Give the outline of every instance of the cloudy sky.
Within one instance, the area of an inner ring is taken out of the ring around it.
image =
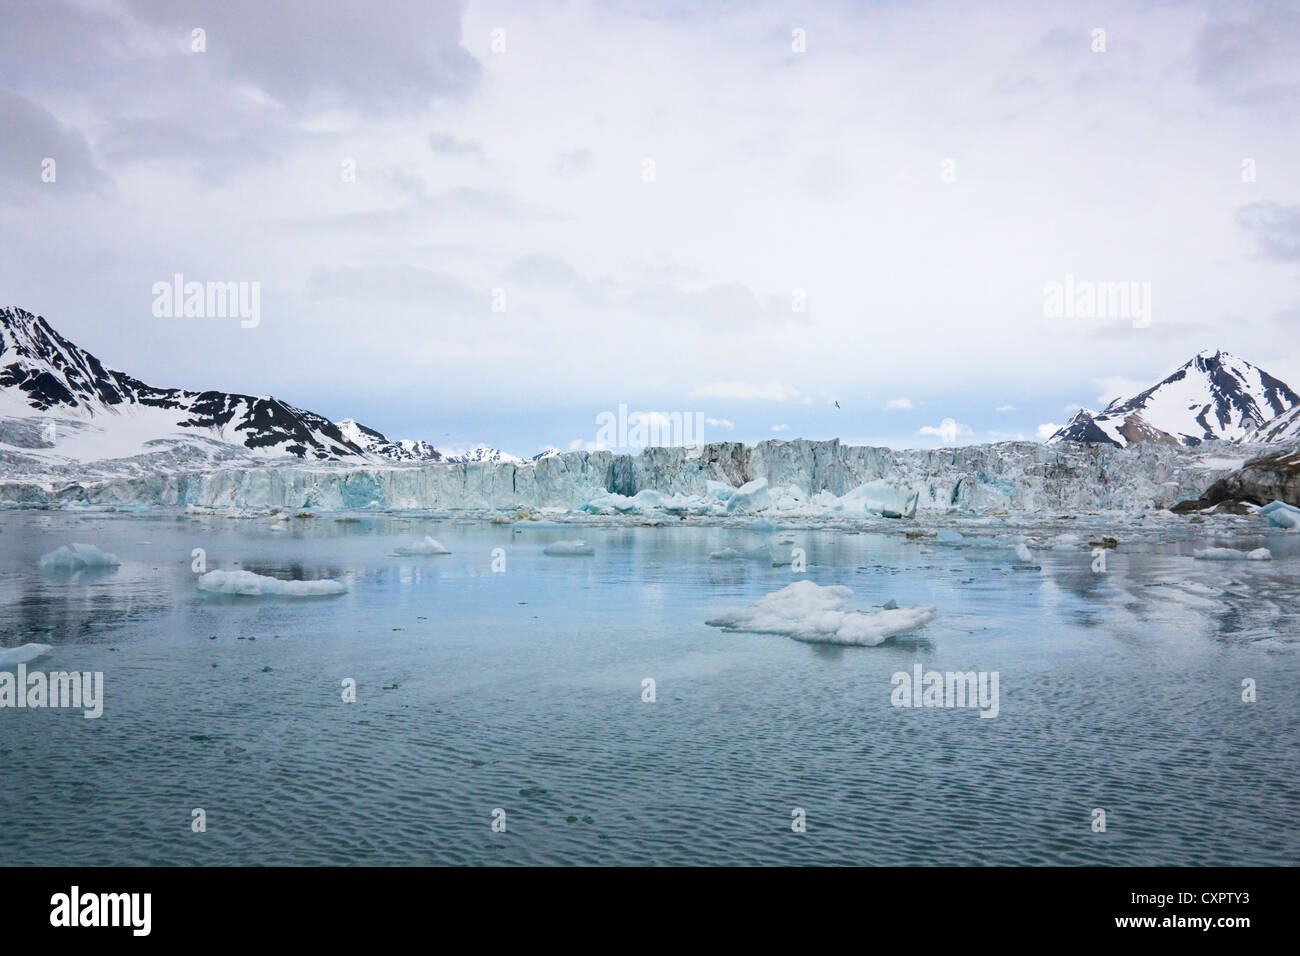
[[[703,413],[706,439],[822,438],[917,447],[1036,436],[1041,426],[1152,383],[1205,347],[1231,350],[1300,388],[1300,8],[1293,2],[1027,3],[435,2],[428,0],[0,0],[0,302],[39,312],[74,342],[152,384],[270,394],[335,418],[354,417],[387,433],[459,448],[480,441],[520,453],[595,442],[597,414],[619,408]],[[180,273],[187,281],[260,283],[260,325],[244,329],[237,318],[155,316],[153,286]],[[1044,289],[1064,280],[1150,283],[1149,323],[1126,316],[1049,316]]]

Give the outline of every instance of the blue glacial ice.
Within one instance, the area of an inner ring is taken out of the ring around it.
[[[42,556],[39,562],[40,567],[45,570],[60,571],[76,571],[92,568],[106,568],[119,566],[120,562],[116,556],[103,551],[95,545],[80,543],[75,543],[68,545],[64,545]]]
[[[1236,463],[1206,450],[1143,443],[1128,448],[1070,443],[1011,442],[958,448],[897,450],[820,441],[717,443],[697,448],[649,448],[635,455],[601,451],[569,452],[530,462],[370,465],[278,463],[182,470],[0,479],[0,500],[20,505],[204,508],[222,510],[354,510],[358,509],[514,511],[552,509],[611,515],[801,517],[857,517],[931,514],[1120,512],[1128,515],[1165,507],[1199,493]],[[1300,521],[1283,507],[1275,521]]]
[[[1300,530],[1300,509],[1280,501],[1274,501],[1260,509],[1259,514],[1266,516],[1272,525],[1293,530]]]

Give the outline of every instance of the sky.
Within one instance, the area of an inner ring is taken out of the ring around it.
[[[597,445],[601,413],[656,411],[703,417],[705,441],[839,438],[849,443],[926,447],[1045,436],[1074,412],[1150,386],[1204,348],[1227,350],[1300,387],[1300,6],[1292,2],[1052,3],[479,2],[280,0],[0,0],[0,303],[32,310],[106,363],[155,385],[269,394],[337,420],[350,416],[387,434],[459,449],[481,442],[520,454]],[[158,315],[156,287],[180,273],[186,282],[258,284],[257,324],[229,315]],[[1050,288],[1132,290],[1120,308],[1051,309]]]

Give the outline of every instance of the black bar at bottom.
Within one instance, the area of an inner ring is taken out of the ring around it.
[[[1140,869],[1062,868],[791,869],[255,868],[0,868],[6,944],[33,937],[52,942],[76,933],[78,944],[99,939],[220,942],[341,940],[340,933],[363,932],[369,940],[401,939],[416,930],[477,923],[485,941],[507,934],[562,934],[568,939],[639,940],[665,946],[685,919],[698,919],[733,939],[767,933],[776,922],[816,936],[837,927],[854,939],[876,939],[897,933],[946,945],[976,941],[992,930],[998,939],[1087,938],[1186,939],[1194,935],[1230,945],[1261,929],[1279,932],[1289,920],[1280,913],[1294,875],[1289,869],[1230,868]]]

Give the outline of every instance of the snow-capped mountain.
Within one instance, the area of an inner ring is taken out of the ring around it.
[[[123,372],[106,368],[98,358],[64,338],[43,318],[18,308],[0,307],[0,459],[40,458],[71,462],[165,455],[178,459],[229,460],[233,457],[291,457],[321,461],[409,461],[414,462],[517,461],[521,460],[481,445],[465,456],[448,455],[423,441],[390,441],[381,433],[349,419],[339,423],[271,397],[151,386]]]
[[[392,441],[379,432],[351,419],[343,419],[337,423],[341,432],[345,438],[368,454],[380,458],[393,461],[416,461],[433,462],[452,461],[442,451],[421,440],[406,440]]]
[[[1286,412],[1256,428],[1242,439],[1243,443],[1294,444],[1300,443],[1300,405],[1296,405]]]
[[[391,461],[440,462],[448,463],[485,462],[523,463],[524,459],[480,443],[467,451],[440,449],[422,440],[405,439],[394,441],[388,439],[380,433],[350,419],[343,419],[338,424],[344,437],[370,455]]]
[[[1222,351],[1204,350],[1156,385],[1128,399],[1116,399],[1098,413],[1085,408],[1047,440],[1050,444],[1066,440],[1122,446],[1142,442],[1196,445],[1209,440],[1243,441],[1270,421],[1300,406],[1300,396],[1278,379],[1246,361]]]
[[[524,459],[502,451],[494,449],[482,444],[478,444],[466,451],[448,452],[448,460],[456,462],[497,462],[518,464],[523,463]]]

